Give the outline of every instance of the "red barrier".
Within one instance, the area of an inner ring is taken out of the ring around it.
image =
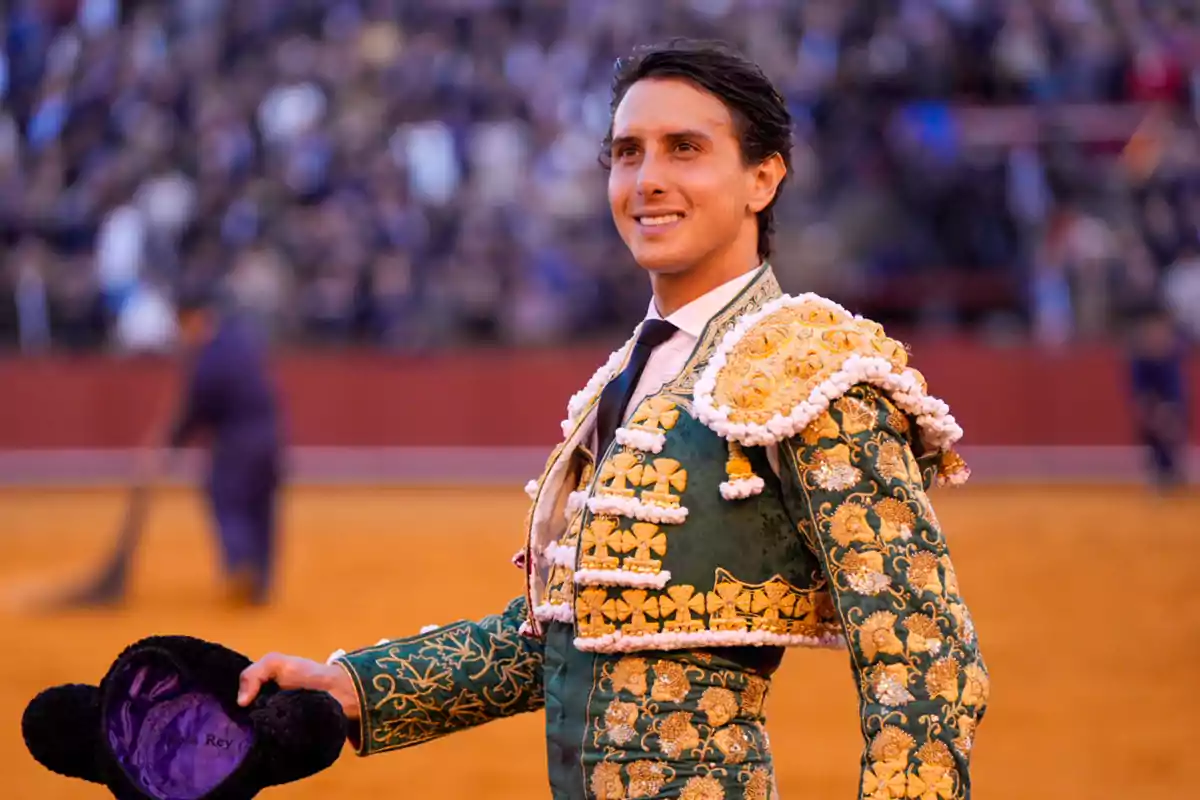
[[[365,352],[281,354],[276,366],[285,401],[290,440],[296,445],[357,446],[545,446],[556,442],[568,398],[584,384],[609,351],[591,349],[497,352],[475,351],[418,358]],[[947,401],[966,433],[964,445],[1120,445],[1133,443],[1124,363],[1118,350],[1098,347],[1055,353],[1029,348],[993,349],[973,344],[940,341],[913,344],[913,365],[926,376],[932,392]],[[0,361],[0,449],[123,448],[141,441],[151,420],[170,403],[177,383],[173,365],[160,359],[117,360],[98,357]],[[1191,397],[1200,397],[1200,361],[1190,364]]]

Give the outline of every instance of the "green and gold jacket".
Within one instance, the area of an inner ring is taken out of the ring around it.
[[[674,379],[632,409],[608,452],[593,456],[586,445],[602,387],[621,370],[636,333],[569,403],[563,441],[527,488],[532,501],[519,563],[526,573],[526,596],[482,623],[462,622],[334,658],[354,677],[363,703],[363,726],[354,739],[361,754],[408,746],[495,718],[546,707],[554,797],[765,797],[771,770],[760,697],[752,715],[730,713],[720,726],[703,709],[704,691],[732,691],[734,710],[749,709],[744,687],[764,683],[774,669],[744,654],[797,648],[847,646],[860,697],[864,750],[861,764],[861,797],[965,798],[970,796],[969,757],[977,725],[987,709],[988,677],[942,530],[926,493],[936,483],[960,483],[969,475],[953,447],[962,434],[945,403],[929,395],[924,378],[907,364],[906,349],[874,324],[817,295],[782,295],[769,266],[709,322],[686,366]],[[655,665],[651,674],[681,669],[699,694],[681,695],[674,710],[606,688],[598,676]],[[688,750],[662,733],[670,714],[689,714],[697,748]],[[619,743],[606,733],[613,713],[627,714],[630,735]],[[739,743],[736,752],[709,745],[722,739]]]

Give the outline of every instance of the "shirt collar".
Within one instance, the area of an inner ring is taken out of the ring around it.
[[[698,339],[709,321],[724,308],[752,281],[759,271],[757,267],[713,289],[682,307],[665,319],[691,337]],[[661,319],[652,297],[646,317],[648,319]]]

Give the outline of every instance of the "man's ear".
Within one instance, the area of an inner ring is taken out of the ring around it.
[[[750,198],[748,208],[751,212],[757,214],[767,207],[774,198],[787,172],[787,168],[781,155],[775,152],[753,168]]]

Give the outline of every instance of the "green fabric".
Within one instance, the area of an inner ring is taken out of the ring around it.
[[[969,798],[970,792],[969,756],[974,734],[985,713],[989,684],[970,614],[961,596],[947,544],[925,490],[932,475],[913,458],[910,420],[876,389],[858,385],[830,407],[831,424],[818,425],[781,447],[786,502],[804,537],[821,558],[831,582],[835,604],[848,634],[850,660],[858,687],[864,746],[861,781],[863,798]]]
[[[357,753],[364,756],[411,746],[497,719],[542,708],[544,701],[541,676],[543,649],[541,642],[518,633],[525,614],[525,598],[510,601],[504,612],[475,622],[461,621],[422,634],[347,653],[335,660],[352,675],[360,701],[361,722],[357,734],[351,737]]]

